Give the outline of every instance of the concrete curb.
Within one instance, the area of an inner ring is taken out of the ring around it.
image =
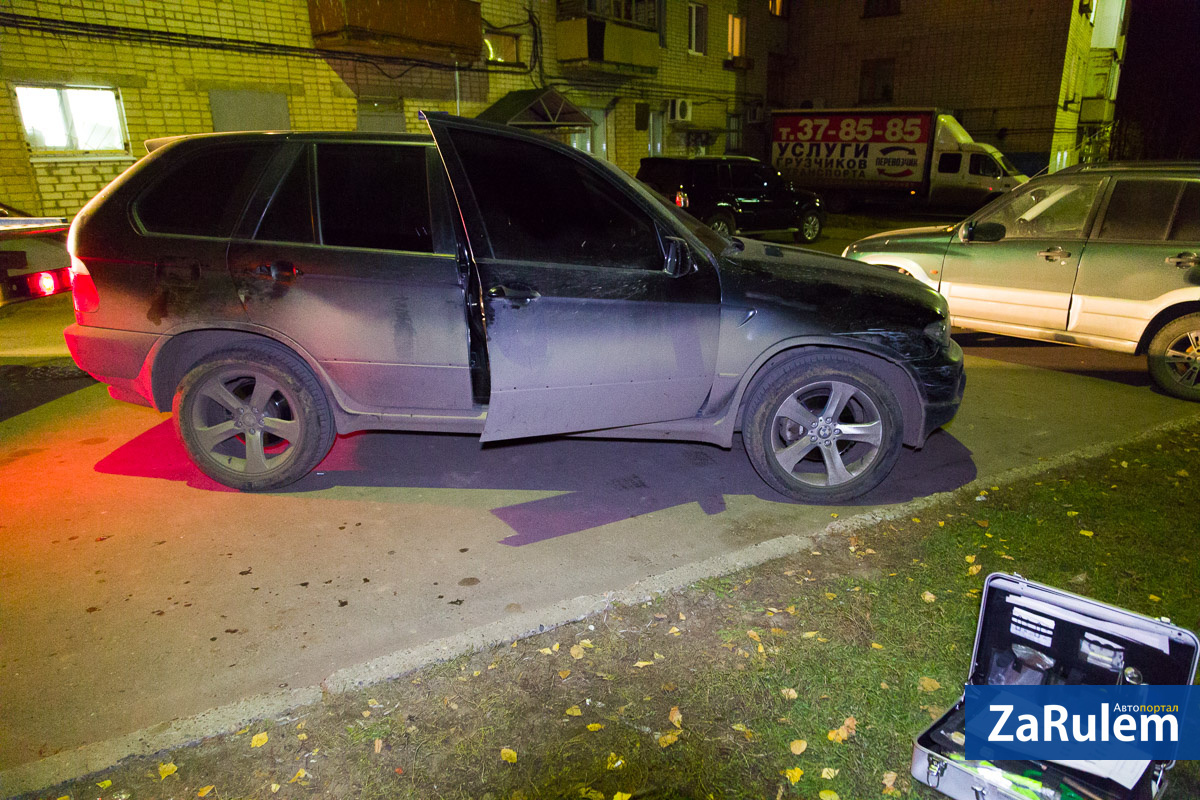
[[[324,679],[320,685],[264,694],[211,709],[189,718],[175,720],[25,764],[0,772],[0,782],[5,798],[32,792],[111,767],[126,758],[149,755],[193,744],[203,739],[234,731],[254,721],[286,715],[299,707],[319,702],[325,693],[345,693],[404,674],[423,666],[491,646],[509,642],[599,613],[616,604],[638,603],[706,578],[732,573],[810,548],[817,539],[830,535],[842,535],[910,515],[944,500],[951,492],[942,492],[899,505],[862,512],[846,519],[835,520],[810,535],[789,534],[646,578],[619,590],[577,597],[547,608],[527,612],[422,645],[338,670]],[[1091,446],[1009,470],[989,478],[980,478],[953,491],[968,491],[1028,479],[1073,462],[1091,458],[1166,433],[1195,425],[1199,416],[1161,424],[1128,439]]]

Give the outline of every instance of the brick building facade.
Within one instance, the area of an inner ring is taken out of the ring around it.
[[[0,11],[0,200],[35,214],[70,215],[145,151],[144,140],[162,136],[242,129],[425,130],[416,113],[423,109],[474,116],[515,90],[552,89],[595,122],[542,130],[635,172],[644,155],[724,151],[731,133],[736,146],[744,113],[744,68],[731,61],[729,29],[745,0],[419,0],[392,0],[389,13],[420,31],[413,37],[368,13],[382,5],[353,0],[9,0]],[[320,15],[343,15],[344,28],[327,37]],[[362,22],[381,27],[360,38]]]
[[[1046,165],[1055,170],[1078,161],[1083,142],[1080,133],[1080,106],[1085,90],[1097,5],[1114,6],[1122,12],[1127,0],[1016,0],[1002,3],[990,0],[965,4],[951,0],[838,0],[818,3],[790,1],[790,32],[784,67],[775,71],[777,107],[935,106],[953,113],[976,140],[996,145],[1031,175]]]

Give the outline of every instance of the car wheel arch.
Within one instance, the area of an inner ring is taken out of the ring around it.
[[[1146,326],[1139,340],[1134,355],[1146,355],[1150,343],[1161,329],[1175,320],[1181,317],[1200,312],[1200,300],[1174,304],[1162,310],[1155,315]]]
[[[745,373],[733,402],[736,403],[736,429],[741,431],[746,411],[746,401],[758,381],[762,380],[781,362],[796,359],[807,359],[830,355],[836,355],[853,362],[876,375],[893,389],[900,404],[903,416],[903,444],[910,446],[923,445],[924,427],[924,408],[915,379],[899,364],[879,354],[849,346],[841,342],[833,343],[825,341],[792,341],[780,344],[763,354]]]
[[[221,352],[248,347],[259,347],[284,351],[301,360],[314,375],[334,407],[335,415],[340,405],[327,377],[312,358],[300,348],[262,333],[238,329],[204,328],[185,331],[171,336],[153,356],[152,383],[151,387],[155,409],[170,412],[176,389],[185,376],[198,364]]]

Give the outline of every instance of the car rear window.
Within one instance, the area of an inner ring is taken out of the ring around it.
[[[187,156],[147,189],[135,202],[135,215],[147,232],[226,238],[230,236],[260,175],[272,150],[273,145],[245,144],[204,148]]]
[[[1167,180],[1122,179],[1115,183],[1099,235],[1100,239],[1164,240],[1183,185],[1181,181]]]
[[[321,230],[326,245],[433,253],[433,241],[426,165],[428,148],[423,145],[355,144],[318,144],[317,149],[317,180]]]
[[[672,194],[685,183],[685,164],[679,161],[647,159],[642,161],[637,178],[664,194]]]
[[[1188,241],[1193,242],[1200,241],[1200,182],[1191,181],[1187,183],[1178,205],[1174,221],[1168,238],[1173,241]]]

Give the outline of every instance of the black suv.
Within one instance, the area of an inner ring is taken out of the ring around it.
[[[74,360],[119,398],[171,410],[188,454],[206,475],[241,490],[269,490],[302,478],[327,454],[336,434],[373,429],[474,433],[486,441],[558,434],[702,441],[729,448],[738,429],[756,469],[771,486],[793,498],[837,503],[878,485],[893,467],[902,445],[917,446],[957,412],[963,385],[961,350],[950,340],[944,298],[910,278],[832,256],[722,236],[667,203],[612,165],[517,129],[430,114],[432,137],[346,133],[218,134],[179,138],[161,145],[95,197],[77,216],[70,232],[76,323],[65,332]]]
[[[701,156],[691,158],[643,157],[636,177],[722,234],[791,229],[797,243],[811,243],[819,237],[826,217],[820,197],[814,193],[794,188],[776,169],[754,158],[742,156]]]

